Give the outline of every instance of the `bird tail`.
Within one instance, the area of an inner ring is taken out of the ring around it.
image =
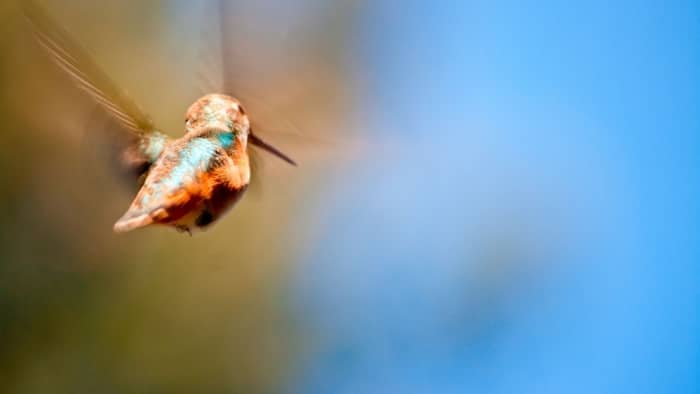
[[[129,211],[114,224],[113,230],[118,233],[123,233],[147,226],[154,223],[154,220],[152,215],[148,213],[145,213],[138,216],[131,216]]]

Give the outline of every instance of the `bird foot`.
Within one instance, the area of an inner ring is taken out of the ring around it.
[[[192,235],[192,233],[189,227],[184,225],[174,225],[175,229],[180,233],[188,233],[191,237]]]

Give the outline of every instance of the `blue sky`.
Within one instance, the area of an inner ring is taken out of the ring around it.
[[[336,196],[326,204],[327,229],[299,276],[294,292],[313,333],[323,339],[321,348],[299,381],[296,392],[416,392],[689,393],[698,391],[700,308],[699,274],[700,124],[700,2],[566,2],[562,1],[404,2],[376,1],[365,14],[357,35],[357,66],[366,76],[368,110],[376,130],[409,146],[390,160],[377,160],[358,170],[362,183],[338,182]],[[490,240],[498,253],[503,240],[515,240],[517,250],[491,285],[486,285],[479,252]]]

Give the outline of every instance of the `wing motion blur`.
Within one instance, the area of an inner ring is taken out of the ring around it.
[[[212,23],[206,23],[203,27],[203,35],[201,44],[206,52],[198,54],[201,61],[199,76],[203,86],[202,93],[211,93],[215,91],[243,99],[246,108],[252,99],[251,90],[247,88],[243,78],[237,78],[236,75],[245,73],[243,61],[241,55],[246,51],[239,51],[238,57],[232,48],[231,38],[236,37],[236,33],[232,27],[237,25],[229,18],[233,15],[230,2],[225,0],[217,0],[214,4],[214,8],[207,10],[207,14],[217,16]],[[254,113],[251,117],[251,128],[249,141],[252,145],[265,151],[277,157],[291,165],[295,166],[298,164],[286,154],[261,138],[256,131],[266,129],[257,122],[260,114]],[[251,156],[256,156],[254,152],[250,151]],[[257,104],[262,100],[256,99]]]
[[[91,58],[85,49],[81,46],[38,5],[32,1],[24,1],[23,6],[24,14],[40,45],[47,51],[51,58],[64,72],[68,74],[77,86],[88,94],[110,117],[116,121],[122,130],[122,136],[125,141],[119,148],[118,156],[122,169],[138,179],[145,173],[160,154],[170,139],[157,130],[150,117],[139,108],[107,75]]]

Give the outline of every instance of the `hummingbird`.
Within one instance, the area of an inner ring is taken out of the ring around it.
[[[128,143],[120,150],[119,161],[140,188],[128,209],[116,222],[113,228],[115,232],[122,233],[152,225],[166,225],[191,235],[192,231],[206,228],[219,219],[243,196],[251,180],[251,164],[249,154],[249,144],[260,148],[295,166],[296,162],[253,132],[250,120],[241,102],[231,95],[223,93],[206,94],[191,105],[185,115],[184,136],[174,139],[158,129],[147,114],[126,95],[90,57],[84,49],[40,7],[30,0],[24,3],[24,14],[38,41],[46,50],[54,62],[109,115],[115,120]]]

